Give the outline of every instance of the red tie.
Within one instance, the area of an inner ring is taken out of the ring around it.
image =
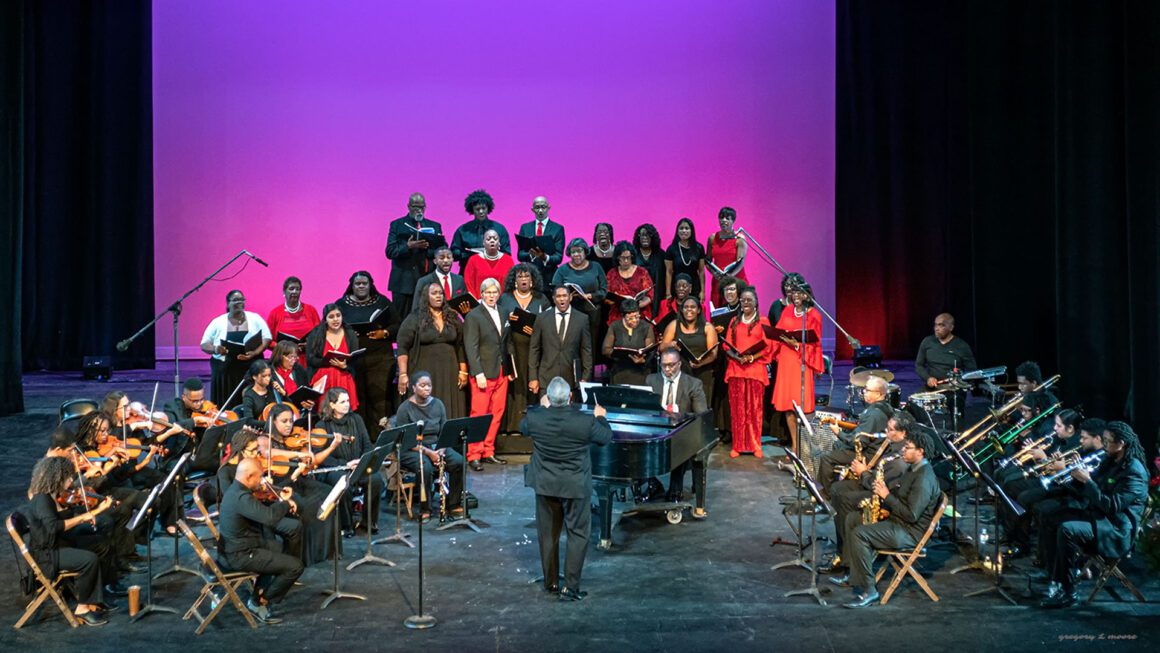
[[[451,291],[449,280],[449,275],[445,275],[442,277],[443,283],[443,288],[445,295],[445,300],[450,300],[452,296]]]
[[[536,237],[537,236],[542,236],[543,234],[543,223],[539,221],[537,221]]]

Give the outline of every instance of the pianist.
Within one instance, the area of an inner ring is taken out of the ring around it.
[[[664,410],[682,415],[689,413],[702,413],[708,409],[703,383],[698,378],[681,373],[681,356],[678,350],[674,348],[665,350],[661,355],[661,372],[648,375],[645,382],[660,398]],[[687,461],[673,470],[670,477],[667,499],[672,502],[678,502],[682,500],[684,475],[691,463]],[[694,517],[704,517],[704,510],[698,507],[694,509]]]
[[[591,531],[591,497],[593,493],[590,446],[591,442],[603,446],[611,441],[613,434],[602,407],[597,405],[590,416],[570,404],[571,385],[558,375],[549,382],[541,407],[530,407],[521,425],[522,434],[532,439],[533,453],[530,463],[525,469],[525,485],[533,488],[536,493],[536,522],[545,591],[559,593],[559,601],[579,601],[587,595],[580,590],[581,573]],[[567,531],[563,588],[559,584],[559,536],[562,525]]]

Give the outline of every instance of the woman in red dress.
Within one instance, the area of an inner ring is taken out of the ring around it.
[[[301,301],[302,283],[298,277],[290,276],[283,283],[284,303],[272,309],[269,313],[266,322],[276,343],[280,333],[292,336],[299,341],[303,340],[309,332],[321,322],[319,315],[314,307]]]
[[[802,412],[808,415],[815,411],[815,375],[821,373],[824,365],[821,344],[822,318],[820,312],[814,308],[809,284],[803,282],[790,290],[788,296],[792,303],[784,308],[775,326],[779,330],[796,333],[797,337],[787,336],[775,343],[776,377],[772,401],[775,410],[786,413],[786,418],[791,438],[791,446],[797,452],[798,428],[796,416],[793,412],[793,402],[801,403]],[[812,333],[814,342],[799,343],[804,318],[806,333]],[[805,365],[804,404],[801,363],[804,357]]]
[[[729,275],[747,284],[747,277],[743,268],[747,252],[747,241],[733,230],[737,212],[733,208],[726,206],[719,210],[718,219],[720,230],[709,237],[707,251],[708,262],[714,265],[705,265],[712,275],[711,300],[716,307],[725,304],[719,286],[723,277]],[[720,268],[723,272],[716,271],[713,266]]]
[[[728,360],[725,375],[731,412],[732,440],[732,450],[730,456],[736,458],[742,453],[750,453],[759,458],[763,456],[761,447],[762,405],[764,388],[770,383],[766,365],[772,360],[773,344],[766,336],[767,320],[758,313],[758,301],[755,289],[747,286],[741,293],[739,314],[733,318],[725,331],[723,347]]]
[[[647,319],[652,317],[652,279],[645,267],[636,265],[636,253],[632,244],[626,241],[621,241],[615,245],[613,256],[617,266],[607,271],[608,293],[606,300],[610,305],[606,324],[611,324],[621,319],[623,315],[620,305],[622,298],[631,298],[637,300],[642,316]],[[647,292],[638,298],[637,294],[647,290]],[[613,293],[622,297],[613,297]]]
[[[358,337],[354,330],[344,324],[343,313],[337,304],[331,303],[324,306],[324,321],[312,330],[307,337],[306,346],[308,363],[315,372],[310,384],[315,385],[321,378],[326,378],[325,390],[337,387],[346,390],[350,397],[351,411],[356,410],[358,404],[353,373],[354,359],[329,356],[330,352],[349,354],[357,349]]]
[[[515,263],[510,254],[505,253],[500,250],[500,238],[496,230],[486,230],[483,237],[484,252],[477,256],[472,256],[465,265],[463,274],[468,292],[478,300],[481,295],[480,287],[483,281],[489,278],[500,280],[506,279],[506,275]]]

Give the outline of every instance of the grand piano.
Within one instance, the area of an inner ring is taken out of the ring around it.
[[[633,503],[621,517],[644,512],[665,512],[669,522],[675,524],[682,520],[684,509],[694,506],[704,509],[705,504],[706,460],[718,441],[712,410],[696,415],[671,415],[660,408],[658,396],[649,392],[611,386],[602,388],[588,388],[590,397],[581,409],[589,412],[593,409],[591,395],[596,395],[607,412],[607,417],[614,434],[611,442],[603,447],[592,445],[591,452],[593,483],[598,499],[600,538],[598,545],[601,550],[610,550],[612,542],[613,510],[614,501],[618,496]],[[678,502],[638,502],[632,491],[636,482],[667,474],[685,461],[692,461],[694,503]]]

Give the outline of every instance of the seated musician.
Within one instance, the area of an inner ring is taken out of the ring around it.
[[[863,397],[867,405],[860,415],[856,426],[852,429],[844,429],[838,424],[830,424],[831,429],[838,437],[831,452],[821,457],[818,474],[825,493],[829,496],[831,486],[835,479],[835,465],[849,465],[855,458],[855,439],[864,434],[878,434],[885,431],[888,419],[895,413],[888,401],[888,384],[884,379],[871,375],[863,389]],[[864,438],[862,444],[866,444]]]
[[[256,428],[262,428],[265,423],[264,412],[267,406],[280,402],[281,400],[271,386],[272,372],[269,364],[264,360],[255,360],[250,365],[247,377],[250,381],[250,385],[243,391],[242,400],[247,423]]]
[[[907,469],[895,485],[888,487],[884,481],[874,480],[872,491],[879,500],[881,508],[889,513],[885,518],[880,514],[874,523],[863,524],[860,511],[845,516],[847,537],[842,554],[849,568],[848,576],[830,579],[836,584],[853,588],[854,600],[844,607],[859,608],[870,606],[879,600],[872,568],[877,549],[913,549],[935,517],[941,493],[937,479],[924,453],[933,446],[928,436],[917,428],[906,434],[901,455]]]
[[[278,492],[277,499],[269,505],[262,503],[254,494],[263,484],[263,468],[256,458],[244,458],[238,463],[236,478],[226,490],[220,504],[220,522],[221,540],[219,546],[228,570],[254,572],[260,574],[255,584],[254,594],[247,600],[246,607],[264,623],[278,623],[278,619],[273,616],[271,608],[283,599],[304,570],[300,557],[302,543],[300,522],[289,516],[298,511],[291,488],[283,488]],[[282,544],[266,539],[265,529],[271,529],[284,535]]]
[[[909,413],[899,411],[892,415],[886,424],[886,439],[879,445],[865,462],[854,460],[850,463],[846,477],[830,485],[830,500],[835,512],[833,520],[836,534],[834,556],[817,570],[821,573],[836,573],[849,570],[841,556],[844,544],[849,535],[846,515],[860,512],[860,504],[863,499],[869,499],[873,493],[873,486],[878,466],[883,466],[883,478],[887,487],[896,487],[907,467],[901,458],[902,448],[908,434],[920,429]]]
[[[76,475],[73,464],[67,457],[54,456],[41,459],[34,467],[27,495],[29,502],[28,507],[22,511],[27,517],[30,529],[28,550],[48,579],[54,579],[60,571],[73,571],[79,574],[72,582],[72,592],[77,601],[75,613],[83,625],[98,626],[107,623],[107,615],[114,607],[103,602],[102,587],[102,567],[98,551],[74,545],[66,537],[85,529],[94,529],[96,516],[112,507],[113,499],[108,496],[93,509],[77,511],[69,505],[69,497],[73,494]]]
[[[316,426],[333,436],[327,449],[316,455],[317,467],[345,465],[345,469],[328,472],[316,477],[331,486],[356,465],[359,459],[374,447],[362,417],[351,410],[349,393],[340,388],[331,388],[327,393],[321,407],[323,417]],[[368,529],[377,534],[381,500],[385,482],[381,471],[377,470],[362,481],[366,489],[366,501],[361,528]],[[344,493],[339,507],[340,523],[345,536],[354,536],[353,505],[350,491]]]
[[[1127,423],[1119,421],[1108,422],[1103,437],[1105,456],[1097,469],[1091,473],[1081,466],[1075,466],[1069,477],[1078,483],[1078,496],[1084,503],[1083,507],[1071,510],[1056,523],[1044,525],[1040,537],[1049,538],[1045,550],[1050,583],[1040,607],[1057,608],[1071,606],[1075,601],[1075,580],[1081,553],[1092,551],[1109,558],[1121,558],[1129,553],[1142,520],[1147,500],[1149,479],[1144,460],[1144,452],[1137,435]]]
[[[205,401],[205,390],[203,382],[198,377],[190,377],[184,381],[181,395],[171,400],[164,405],[163,409],[169,422],[193,434],[194,444],[194,453],[190,469],[212,471],[217,468],[216,443],[206,443],[202,437],[212,423],[212,415],[203,414],[207,405]],[[170,447],[172,455],[186,449],[186,443]]]
[[[610,324],[602,344],[602,354],[611,361],[609,383],[625,385],[642,385],[647,375],[649,354],[642,355],[621,350],[617,352],[616,347],[640,350],[653,345],[655,341],[654,330],[647,322],[642,322],[641,309],[637,301],[632,299],[621,300],[619,308],[622,316]]]
[[[1076,410],[1066,409],[1055,414],[1053,432],[1046,437],[1051,439],[1043,444],[1038,444],[1043,438],[1024,438],[1022,445],[1008,458],[1012,460],[1018,457],[1020,463],[1012,462],[995,474],[1005,494],[1026,511],[1019,517],[1003,502],[996,503],[996,512],[1004,527],[1008,558],[1019,558],[1029,550],[1033,512],[1033,505],[1047,496],[1047,491],[1042,487],[1039,474],[1031,474],[1031,470],[1038,468],[1049,474],[1064,469],[1064,464],[1060,456],[1079,447],[1078,428],[1082,417]]]
[[[702,381],[693,376],[681,372],[682,358],[677,349],[667,349],[660,356],[661,373],[649,374],[644,382],[661,398],[662,409],[681,415],[692,413],[699,414],[709,410]],[[690,461],[686,461],[672,471],[668,491],[668,501],[677,502],[682,499],[684,475],[691,465]],[[694,517],[705,517],[705,511],[698,506],[693,513]]]
[[[1061,517],[1065,517],[1070,509],[1082,507],[1084,503],[1080,497],[1081,484],[1073,480],[1056,483],[1044,490],[1041,485],[1018,496],[1017,502],[1033,514],[1033,524],[1037,526],[1040,532],[1057,527]],[[1081,458],[1104,449],[1103,433],[1106,429],[1106,422],[1098,418],[1087,418],[1080,423],[1079,448],[1076,452]],[[1055,543],[1048,538],[1040,536],[1037,540],[1036,554],[1032,565],[1042,568],[1047,557],[1046,547]],[[1064,461],[1055,461],[1037,475],[1042,478],[1065,470]],[[1037,490],[1044,493],[1039,495]]]
[[[422,464],[422,475],[427,488],[428,505],[421,507],[420,517],[424,522],[428,521],[435,506],[432,489],[437,482],[435,467],[442,459],[447,476],[446,492],[441,493],[450,516],[457,517],[465,514],[461,504],[462,473],[465,462],[463,455],[452,448],[435,449],[440,432],[447,420],[446,411],[442,401],[431,394],[433,386],[430,373],[419,371],[412,376],[412,394],[399,408],[395,422],[397,427],[423,420],[422,440],[412,451],[402,451],[400,465],[418,476]]]

